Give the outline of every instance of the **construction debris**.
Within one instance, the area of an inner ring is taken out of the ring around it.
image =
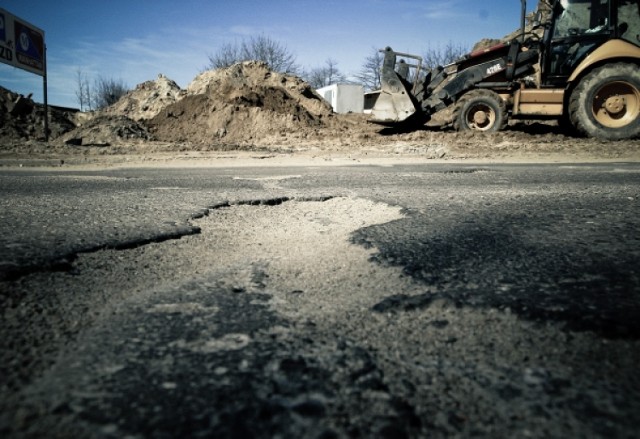
[[[136,143],[143,141],[152,140],[145,126],[125,116],[119,115],[113,116],[106,114],[100,114],[72,131],[61,136],[60,141],[67,145],[80,146],[109,146],[113,144],[128,143]]]
[[[44,140],[44,107],[31,99],[31,95],[25,96],[12,92],[0,86],[0,142],[17,142],[31,140]],[[69,112],[62,111],[54,107],[50,107],[48,111],[49,115],[49,129],[51,138],[55,138],[74,128],[73,115]]]

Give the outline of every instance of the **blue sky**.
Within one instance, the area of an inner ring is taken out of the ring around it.
[[[50,104],[77,107],[75,94],[77,70],[81,70],[91,81],[99,75],[105,78],[121,79],[130,87],[155,78],[160,73],[174,80],[183,88],[208,64],[208,57],[224,44],[238,42],[247,37],[265,35],[282,44],[296,56],[297,63],[307,69],[322,66],[328,57],[338,61],[338,69],[349,76],[357,73],[374,48],[392,47],[396,50],[421,55],[428,49],[441,47],[450,42],[470,47],[482,37],[499,38],[519,27],[520,0],[288,0],[31,0],[0,0],[0,7],[44,30],[47,49],[48,75],[48,100]],[[34,100],[42,102],[42,77],[0,63],[0,85],[22,94],[33,93]],[[537,2],[529,0],[529,10],[533,10]]]

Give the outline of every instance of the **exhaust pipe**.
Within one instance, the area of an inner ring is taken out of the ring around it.
[[[521,0],[521,42],[524,43],[525,39],[525,28],[526,22],[525,24],[526,9],[527,5],[526,4],[526,0]]]

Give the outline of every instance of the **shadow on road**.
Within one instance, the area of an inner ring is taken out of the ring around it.
[[[414,215],[395,222],[359,230],[351,237],[354,243],[376,247],[380,250],[373,258],[377,263],[401,266],[406,274],[432,287],[437,292],[416,296],[394,295],[380,302],[372,310],[381,312],[408,311],[428,307],[433,300],[440,298],[449,300],[461,307],[473,307],[509,309],[523,318],[539,321],[553,321],[565,323],[567,329],[579,331],[593,331],[607,338],[640,339],[640,286],[637,274],[638,259],[620,242],[608,242],[601,237],[593,237],[594,244],[562,239],[562,227],[545,230],[546,226],[532,232],[520,217],[485,218],[474,222],[461,222],[446,230],[434,230],[424,227],[425,217]],[[530,239],[533,233],[540,235],[537,243]],[[527,224],[534,224],[533,218],[527,218]],[[602,250],[610,246],[612,251],[606,252]]]

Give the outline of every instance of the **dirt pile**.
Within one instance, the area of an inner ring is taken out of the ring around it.
[[[254,61],[247,61],[222,69],[208,71],[199,75],[189,84],[184,98],[166,107],[155,117],[148,122],[151,131],[158,140],[173,142],[190,142],[202,144],[221,143],[252,144],[259,140],[263,142],[295,132],[299,133],[312,132],[325,125],[332,115],[332,108],[310,86],[300,78],[271,71],[265,63]]]
[[[96,116],[72,131],[60,137],[59,142],[69,145],[78,146],[109,146],[114,144],[129,143],[133,143],[150,140],[152,139],[145,126],[125,116],[119,115],[112,116],[104,114]]]
[[[265,62],[249,61],[236,64],[227,68],[202,72],[183,90],[173,81],[160,74],[156,80],[144,82],[128,93],[111,106],[99,111],[81,114],[78,118],[78,128],[62,137],[58,143],[69,145],[88,146],[124,145],[149,140],[164,142],[203,145],[274,145],[289,137],[302,138],[326,136],[326,132],[320,135],[319,130],[331,124],[334,118],[331,106],[318,95],[308,84],[298,77],[278,73],[271,70]]]
[[[12,143],[33,140],[44,140],[44,107],[34,102],[30,96],[23,96],[0,87],[0,143]],[[71,114],[54,108],[49,107],[49,137],[53,139],[74,128]]]
[[[58,143],[77,146],[107,146],[153,140],[143,121],[153,118],[166,107],[178,101],[184,97],[186,92],[179,87],[176,82],[160,74],[156,80],[147,81],[138,85],[119,99],[116,103],[103,109],[92,112],[78,114],[76,118],[77,128],[58,139]]]
[[[185,91],[180,88],[177,83],[161,74],[160,74],[156,80],[147,81],[136,86],[136,88],[127,93],[114,104],[98,112],[97,114],[113,116],[125,116],[133,120],[138,121],[150,119],[154,117],[163,109],[169,105],[179,101],[185,95]]]

